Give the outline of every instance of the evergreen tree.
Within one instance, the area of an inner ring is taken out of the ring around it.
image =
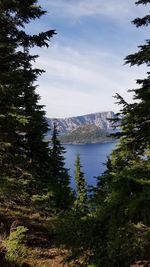
[[[122,131],[116,136],[119,137],[121,141],[117,151],[120,155],[122,157],[124,150],[124,156],[125,164],[129,160],[139,156],[145,156],[149,154],[150,146],[150,72],[147,72],[147,77],[144,79],[137,79],[137,83],[139,86],[139,88],[130,90],[134,93],[134,98],[135,102],[132,104],[128,104],[119,94],[115,95],[118,100],[119,104],[123,105],[123,109],[114,123],[122,118],[121,123]],[[147,39],[145,44],[139,46],[139,51],[133,54],[127,56],[125,59],[126,64],[130,64],[131,66],[136,65],[138,66],[142,64],[150,65],[150,58],[149,54],[150,46],[150,39]],[[150,22],[149,15],[144,16],[146,17],[140,18],[136,18],[133,22],[137,27],[148,26]],[[136,1],[136,5],[143,4],[145,5],[150,3],[150,0]]]
[[[68,173],[68,169],[65,166],[65,159],[64,157],[65,149],[61,144],[59,140],[59,134],[57,128],[57,124],[58,123],[54,122],[53,134],[52,137],[51,141],[52,141],[51,147],[50,158],[50,169],[52,185],[53,189],[55,193],[55,197],[56,207],[62,209],[67,209],[72,203],[73,197],[72,192],[70,186],[70,177]]]
[[[129,104],[119,95],[116,96],[119,103],[124,106],[114,121],[115,124],[121,121],[121,132],[117,133],[116,137],[120,139],[119,144],[112,154],[107,164],[107,170],[99,179],[96,198],[97,208],[97,218],[99,221],[99,228],[103,229],[103,236],[100,232],[99,238],[95,240],[94,252],[96,261],[99,266],[111,266],[128,267],[137,260],[147,259],[149,254],[149,235],[150,217],[149,213],[150,207],[150,147],[150,77],[148,72],[148,77],[142,80],[137,79],[137,83],[140,87],[132,90],[134,94],[134,103]],[[125,61],[131,65],[140,65],[145,63],[148,67],[150,63],[149,51],[150,49],[150,40],[147,40],[145,44],[139,47],[139,51],[132,55],[127,56]],[[132,22],[138,27],[143,25],[147,27],[150,22],[149,15],[142,18],[137,18]],[[136,1],[136,5],[150,3],[150,1]]]
[[[85,210],[87,207],[87,194],[85,181],[84,174],[81,170],[80,155],[81,154],[77,153],[75,164],[75,178],[77,190],[77,208],[78,206],[81,210]]]
[[[9,188],[8,196],[15,199],[20,198],[20,190],[22,187],[22,194],[26,190],[30,196],[32,189],[34,194],[39,189],[44,187],[48,176],[47,172],[49,159],[48,158],[48,144],[42,140],[48,128],[44,115],[43,107],[38,104],[39,96],[35,91],[36,87],[35,83],[38,77],[43,71],[39,69],[33,68],[32,63],[38,56],[29,54],[30,48],[37,46],[40,47],[47,46],[50,39],[54,34],[55,30],[50,30],[46,32],[42,32],[36,35],[28,35],[25,30],[25,25],[29,23],[33,20],[38,19],[45,14],[41,7],[37,4],[37,0],[30,0],[24,1],[18,0],[10,1],[0,0],[0,25],[1,29],[0,34],[0,63],[1,67],[0,80],[0,148],[1,180],[1,184],[8,184]]]

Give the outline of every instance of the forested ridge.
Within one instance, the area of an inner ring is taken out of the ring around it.
[[[106,130],[101,129],[93,124],[83,124],[83,125],[76,128],[76,129],[69,133],[63,135],[59,135],[59,138],[62,144],[81,144],[94,143],[98,143],[110,141],[113,141],[113,139],[110,135]]]
[[[32,55],[33,47],[49,47],[51,38],[55,36],[56,31],[52,29],[31,35],[26,32],[26,26],[46,13],[39,4],[37,0],[0,0],[0,126],[0,266],[38,266],[52,266],[115,267],[150,266],[150,75],[148,71],[144,79],[137,79],[137,88],[131,88],[133,95],[133,102],[129,104],[118,93],[116,96],[118,104],[121,105],[121,110],[113,121],[114,127],[121,123],[121,130],[113,136],[118,139],[119,143],[108,159],[106,171],[97,180],[97,186],[89,189],[86,185],[79,154],[77,155],[75,163],[75,178],[77,189],[76,193],[71,189],[69,173],[65,166],[65,150],[59,140],[59,133],[55,122],[53,126],[53,133],[50,146],[44,139],[45,135],[49,129],[42,106],[38,102],[40,97],[36,91],[38,77],[45,71],[32,66],[38,55]],[[144,44],[139,46],[137,52],[126,57],[124,63],[139,66],[145,63],[149,68],[150,60],[150,41],[148,38]],[[137,18],[132,22],[138,27],[149,26],[150,20],[149,14],[142,18]],[[145,5],[149,8],[150,0],[138,0],[135,5]]]

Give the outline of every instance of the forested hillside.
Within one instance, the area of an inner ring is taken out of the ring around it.
[[[35,266],[40,267],[42,266],[110,267],[150,266],[150,76],[148,71],[144,79],[137,79],[137,88],[132,88],[133,102],[129,104],[118,93],[116,96],[118,103],[121,107],[121,112],[113,120],[114,127],[121,124],[121,130],[114,135],[120,142],[107,161],[107,170],[97,180],[97,187],[87,189],[79,153],[75,162],[75,177],[77,192],[73,192],[70,186],[70,179],[68,171],[65,167],[65,150],[59,140],[59,135],[56,123],[54,123],[52,131],[51,146],[44,139],[49,127],[42,107],[38,101],[40,97],[37,93],[36,88],[38,78],[44,71],[34,67],[34,62],[39,55],[33,55],[33,48],[49,47],[51,38],[55,36],[55,30],[51,30],[30,34],[26,30],[27,25],[38,19],[46,13],[38,3],[38,0],[0,0],[0,64],[1,68],[0,75],[0,266],[4,267]],[[139,46],[137,53],[126,56],[125,63],[138,66],[142,64],[150,66],[150,41],[147,36],[145,43]],[[133,22],[138,28],[142,26],[149,27],[150,19],[149,14],[141,18],[136,18]],[[150,0],[138,0],[135,5],[145,5],[149,8]]]
[[[102,129],[101,129],[93,124],[83,124],[83,125],[76,128],[76,129],[71,132],[67,134],[61,135],[59,137],[62,144],[80,144],[95,143],[108,142],[113,140],[113,139],[108,132]]]

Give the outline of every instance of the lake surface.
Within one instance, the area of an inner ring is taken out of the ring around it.
[[[66,160],[66,167],[71,170],[69,170],[69,173],[71,177],[71,185],[74,189],[75,188],[74,175],[74,167],[76,156],[79,151],[80,155],[82,169],[80,169],[84,172],[86,181],[88,185],[96,185],[96,177],[103,173],[105,169],[105,164],[107,160],[107,158],[115,147],[117,143],[118,142],[114,141],[112,142],[93,144],[73,145],[64,145],[66,152],[65,156]]]

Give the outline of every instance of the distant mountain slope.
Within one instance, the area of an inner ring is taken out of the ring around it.
[[[94,124],[82,124],[82,125],[71,131],[71,132],[60,136],[60,139],[61,143],[66,144],[82,144],[93,143],[97,143],[106,141],[110,141],[113,139],[109,137],[108,136],[108,132],[104,131],[106,130],[101,129],[97,126]]]
[[[53,125],[54,121],[57,121],[58,129],[60,133],[60,135],[64,134],[69,133],[78,128],[79,126],[87,124],[89,125],[90,124],[94,125],[100,128],[101,129],[108,131],[112,129],[111,124],[111,122],[107,120],[113,118],[114,118],[115,115],[114,112],[110,111],[106,112],[103,112],[95,113],[79,116],[61,119],[53,118],[52,119],[48,118],[48,123],[50,127],[50,129],[53,129]]]

